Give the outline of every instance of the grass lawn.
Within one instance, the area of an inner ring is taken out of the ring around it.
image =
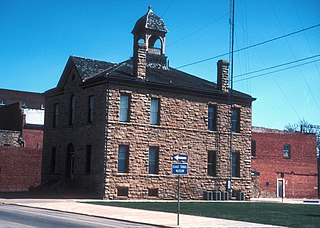
[[[271,203],[262,203],[240,202],[181,202],[181,214],[185,214],[209,217],[228,219],[252,222],[259,223],[292,227],[320,227],[320,205],[314,205],[293,204]],[[101,205],[123,207],[150,210],[176,213],[177,203],[175,202],[89,202],[89,203]]]

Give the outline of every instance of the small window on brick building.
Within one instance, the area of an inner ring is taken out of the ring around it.
[[[124,197],[128,197],[128,187],[117,187],[117,196]]]
[[[45,104],[43,103],[41,104],[40,105],[40,109],[43,110],[45,109]]]
[[[160,125],[160,100],[156,98],[152,98],[151,101],[150,118],[150,124],[153,125]]]
[[[58,125],[58,121],[59,107],[58,103],[55,103],[53,109],[53,127],[56,127]]]
[[[119,145],[118,150],[118,173],[128,173],[129,171],[129,146],[127,145]]]
[[[0,106],[4,106],[6,104],[5,100],[1,99],[0,100]]]
[[[86,166],[85,170],[86,174],[89,174],[91,171],[91,163],[92,149],[92,145],[87,145],[86,148]]]
[[[207,169],[207,171],[208,176],[216,176],[216,168],[217,156],[216,151],[208,151]]]
[[[94,116],[93,118],[94,112],[94,96],[89,96],[88,101],[88,122],[93,122]]]
[[[209,105],[208,108],[208,130],[213,131],[215,131],[217,128],[217,118],[216,111],[217,113],[216,106],[212,105]]]
[[[122,122],[129,122],[130,112],[130,96],[126,94],[122,94],[121,96],[120,94],[120,112],[119,121]]]
[[[251,155],[252,157],[256,157],[256,142],[257,141],[253,140],[251,142]]]
[[[55,171],[56,161],[56,147],[52,147],[51,150],[51,158],[50,171],[52,175]]]
[[[149,174],[159,174],[159,147],[150,147],[149,150]]]
[[[23,101],[22,104],[22,108],[28,108],[28,101]]]
[[[284,144],[283,151],[283,157],[286,158],[290,158],[291,156],[291,148],[290,144]]]
[[[69,124],[72,125],[74,124],[75,114],[75,97],[76,96],[72,95],[70,101],[70,113],[69,120]]]
[[[232,177],[240,177],[240,153],[232,152]]]
[[[231,124],[232,132],[239,133],[240,131],[240,109],[234,108],[231,111]]]
[[[148,196],[151,197],[158,197],[158,188],[149,188],[148,191]]]

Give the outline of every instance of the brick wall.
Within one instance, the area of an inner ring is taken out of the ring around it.
[[[44,104],[44,98],[43,94],[39,93],[28,92],[22,91],[10,90],[4,89],[0,89],[0,100],[4,100],[6,105],[12,104],[18,102],[27,102],[29,108],[38,109],[42,108],[41,107],[41,104]]]
[[[43,130],[35,129],[26,129],[26,128],[22,130],[22,137],[25,142],[25,145],[23,146],[30,148],[42,148],[43,140]]]
[[[32,149],[33,148],[11,147],[0,147],[0,192],[17,192],[28,191],[29,188],[38,186],[40,184],[41,162],[41,158],[42,150]]]
[[[252,132],[252,139],[256,141],[256,157],[252,159],[252,170],[255,171],[260,172],[259,185],[260,197],[277,197],[277,179],[283,178],[285,182],[285,197],[292,198],[317,198],[317,168],[316,145],[316,139],[315,135],[309,134],[276,132],[272,133],[264,132]],[[290,158],[283,158],[283,150],[284,144],[290,144],[291,148],[291,154]],[[281,173],[285,173],[283,175],[281,178]],[[268,181],[269,186],[266,185]]]

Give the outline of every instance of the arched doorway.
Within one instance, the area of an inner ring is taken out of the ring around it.
[[[73,144],[70,143],[68,146],[67,156],[66,163],[66,177],[67,179],[71,179],[71,181],[74,177],[74,173],[75,159],[74,148]]]

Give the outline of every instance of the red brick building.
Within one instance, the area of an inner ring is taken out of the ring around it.
[[[317,161],[317,149],[316,136],[313,134],[306,134],[298,132],[293,133],[277,130],[253,127],[252,132],[252,169],[254,189],[254,197],[282,197],[282,191],[283,193],[283,197],[290,198],[318,198]]]
[[[0,96],[2,103],[0,110],[0,192],[17,192],[28,191],[31,187],[35,187],[39,185],[41,181],[41,169],[42,151],[43,133],[44,111],[44,102],[43,95],[39,93],[33,93],[0,89]],[[38,107],[36,109],[30,107]]]

